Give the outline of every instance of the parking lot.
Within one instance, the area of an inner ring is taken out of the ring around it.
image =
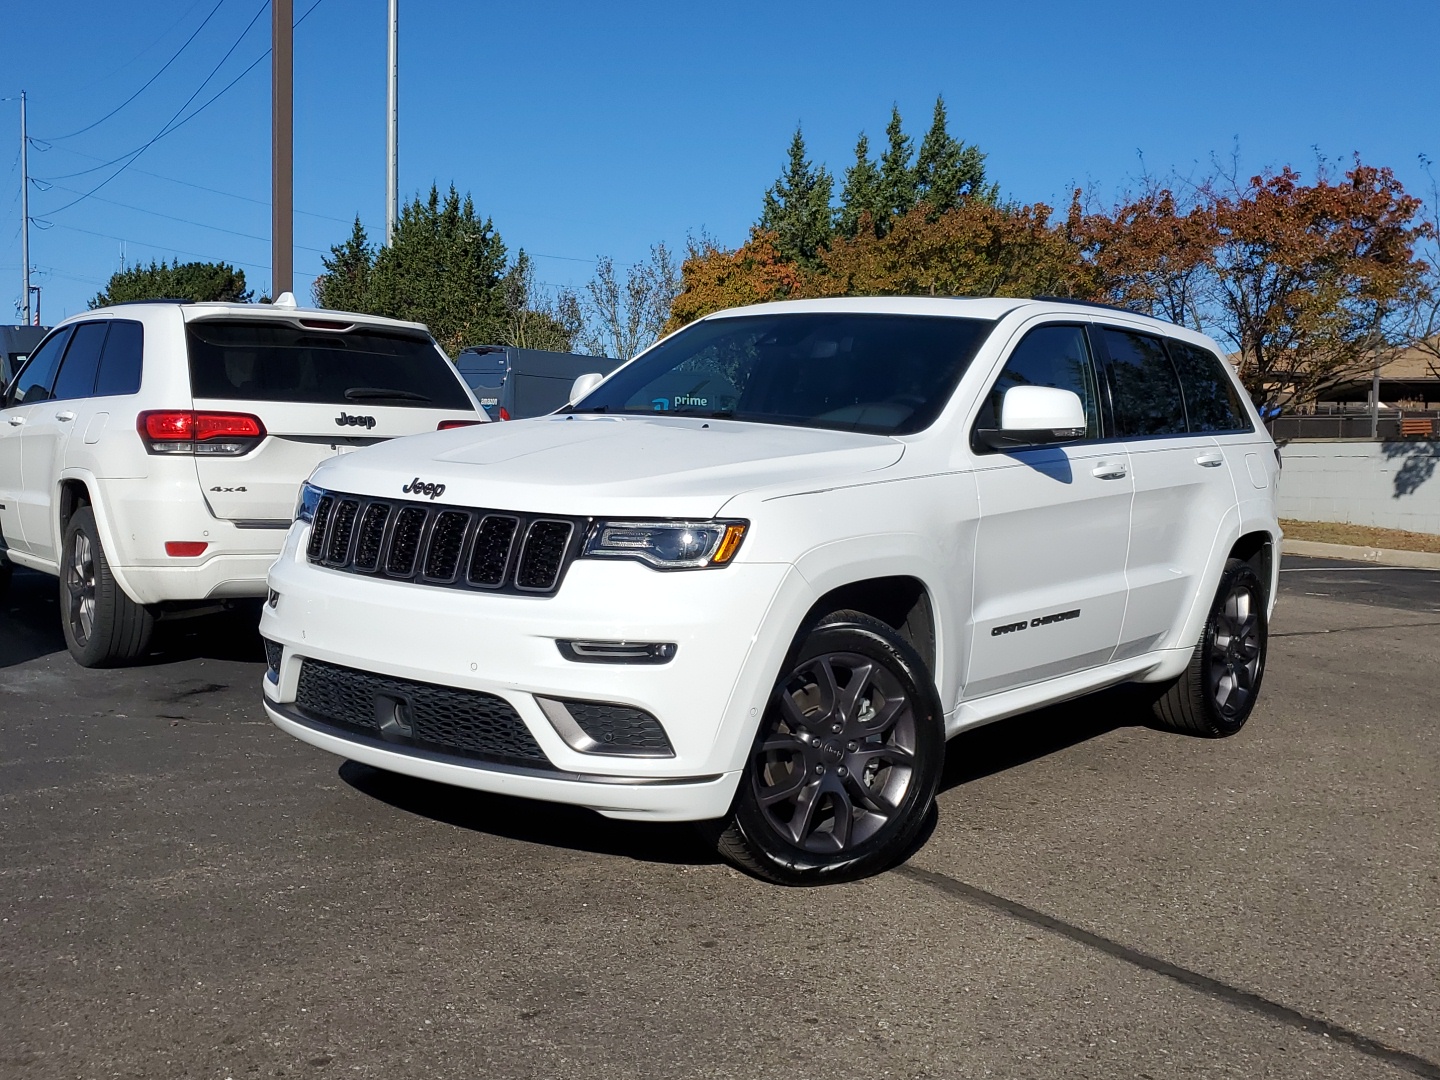
[[[864,883],[788,891],[749,879],[716,860],[688,828],[610,822],[583,812],[455,791],[342,762],[280,734],[257,706],[263,659],[255,632],[238,618],[173,623],[153,664],[119,671],[81,670],[65,652],[48,577],[18,573],[0,619],[0,1077],[328,1076],[369,1077],[1440,1077],[1440,722],[1440,573],[1296,560],[1286,561],[1261,706],[1239,737],[1214,743],[1153,730],[1127,695],[1114,692],[985,728],[953,741],[933,832],[905,866]]]

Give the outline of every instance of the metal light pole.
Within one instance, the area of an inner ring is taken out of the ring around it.
[[[29,247],[28,240],[29,223],[28,206],[28,143],[26,121],[26,95],[23,90],[20,95],[20,132],[21,136],[20,165],[22,189],[21,194],[21,254],[23,281],[23,321],[26,326],[31,324]]]
[[[389,0],[388,55],[386,148],[387,158],[386,185],[386,218],[385,239],[387,247],[392,243],[398,211],[398,0]]]
[[[293,292],[293,0],[272,0],[272,274],[271,293],[274,298],[285,292]]]

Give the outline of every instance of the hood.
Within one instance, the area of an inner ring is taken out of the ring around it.
[[[321,466],[313,482],[329,489],[399,498],[414,497],[400,490],[415,481],[446,486],[436,503],[581,516],[710,517],[735,495],[764,488],[780,493],[851,480],[897,463],[905,450],[903,443],[885,436],[699,418],[585,415],[553,416],[473,427],[405,438],[367,448]]]

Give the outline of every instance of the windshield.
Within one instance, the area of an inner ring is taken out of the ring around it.
[[[959,317],[807,312],[722,318],[699,322],[670,338],[620,370],[568,412],[666,413],[887,434],[909,434],[926,428],[939,413],[993,322]]]
[[[343,332],[313,331],[287,323],[248,319],[200,319],[187,325],[192,394],[197,398],[316,403],[334,405],[363,403],[470,411],[473,407],[451,364],[427,335],[359,327]]]

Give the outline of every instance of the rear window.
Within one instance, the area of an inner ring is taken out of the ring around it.
[[[314,403],[337,405],[363,403],[468,410],[474,407],[457,378],[453,367],[428,336],[363,328],[343,332],[313,331],[292,324],[254,320],[206,320],[191,322],[187,327],[192,393],[197,398]]]
[[[1252,426],[1232,382],[1227,376],[1222,361],[1209,351],[1171,339],[1169,343],[1184,393],[1191,432],[1216,433],[1249,432]]]

